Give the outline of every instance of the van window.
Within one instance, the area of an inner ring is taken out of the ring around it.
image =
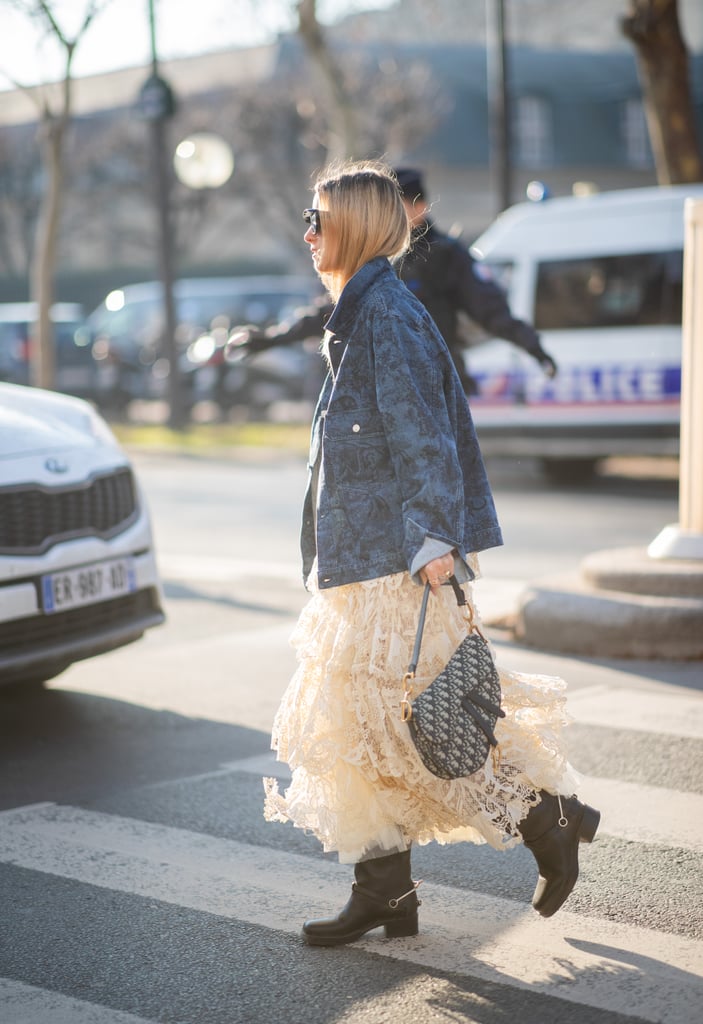
[[[653,325],[661,324],[680,325],[682,317],[682,283],[683,251],[665,252],[546,261],[538,265],[534,323],[537,330]]]

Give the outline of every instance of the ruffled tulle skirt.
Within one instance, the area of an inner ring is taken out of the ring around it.
[[[298,667],[282,699],[273,725],[272,746],[292,770],[292,780],[282,795],[275,779],[265,779],[265,817],[272,821],[289,821],[318,837],[326,851],[338,851],[340,861],[349,863],[407,848],[409,843],[487,842],[500,850],[521,841],[517,826],[534,802],[534,791],[572,792],[561,732],[566,723],[564,682],[559,678],[500,670],[504,718],[497,721],[498,757],[469,778],[443,781],[424,769],[400,714],[403,680],[412,652],[423,591],[404,572],[387,577],[313,592],[290,639],[297,652]],[[418,694],[440,672],[466,633],[466,624],[451,587],[443,587],[437,597],[430,598],[414,692]]]

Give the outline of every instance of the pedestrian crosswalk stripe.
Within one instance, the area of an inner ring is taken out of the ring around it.
[[[73,998],[50,990],[38,988],[13,980],[0,978],[0,1004],[3,1024],[87,1024],[151,1024],[151,1022],[123,1011]]]
[[[298,562],[251,560],[233,558],[183,554],[171,554],[165,553],[159,557],[159,567],[163,578],[167,580],[194,580],[204,582],[219,582],[255,578],[260,579],[285,580],[301,586],[301,568]]]
[[[670,690],[666,693],[610,687],[596,685],[568,692],[568,711],[577,723],[604,727],[649,732],[655,734],[698,739],[703,739],[703,700],[699,694],[678,693]]]
[[[582,775],[579,795],[581,799],[598,808],[602,815],[599,833],[630,841],[670,847],[674,846],[703,853],[703,796],[669,789]],[[260,776],[274,776],[285,782],[291,778],[287,766],[276,761],[272,753],[259,755],[224,765],[217,775],[224,771],[245,772]]]
[[[624,782],[616,780],[584,776],[579,792],[580,798],[598,808],[602,815],[599,834],[612,836],[630,841],[703,852],[703,796],[669,789]]]
[[[516,987],[648,1021],[687,1024],[697,1019],[703,1000],[703,942],[595,917],[586,918],[563,910],[554,919],[544,920],[523,903],[428,883],[423,889],[422,934],[416,938],[386,942],[378,932],[362,941],[361,948],[418,965]],[[208,835],[72,807],[42,804],[0,813],[0,860],[9,864],[290,933],[297,933],[305,916],[335,912],[348,895],[349,868],[330,861],[266,849]]]

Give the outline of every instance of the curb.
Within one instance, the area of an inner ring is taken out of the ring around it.
[[[650,559],[643,549],[622,549],[595,553],[584,560],[579,573],[542,579],[530,584],[519,597],[512,627],[515,639],[530,646],[561,653],[633,659],[692,660],[703,658],[703,564],[695,561]]]

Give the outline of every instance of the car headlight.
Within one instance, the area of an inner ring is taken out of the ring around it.
[[[216,342],[214,338],[211,334],[202,334],[188,347],[187,354],[188,360],[192,363],[200,365],[207,363],[212,357],[216,350]]]

